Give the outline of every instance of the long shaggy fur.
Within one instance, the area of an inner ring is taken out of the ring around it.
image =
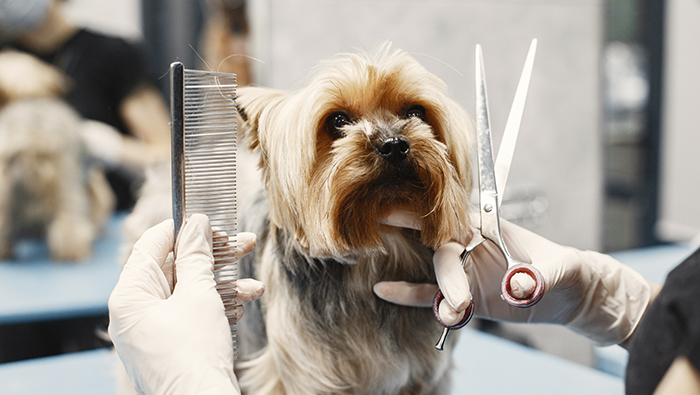
[[[259,302],[247,308],[240,327],[241,362],[236,362],[241,386],[247,394],[447,394],[452,341],[442,354],[433,348],[441,330],[429,309],[402,307],[382,301],[372,291],[374,284],[385,279],[435,283],[431,250],[459,235],[468,236],[472,230],[467,216],[472,180],[470,157],[473,129],[469,116],[448,96],[445,85],[404,52],[394,50],[386,44],[371,54],[344,54],[322,64],[306,85],[293,93],[261,88],[240,88],[237,102],[249,148],[259,153],[264,188],[242,212],[241,230],[257,232],[259,241],[256,253],[243,259],[240,276],[253,276],[266,283],[266,293]],[[418,212],[422,217],[422,232],[403,230],[378,224],[378,218],[392,207]],[[381,151],[382,143],[395,138],[406,142],[405,158],[392,163]],[[347,121],[334,130],[333,117],[340,112]]]
[[[29,54],[13,50],[1,50],[0,55],[0,106],[21,99],[54,97],[59,98],[66,92],[70,84],[68,78],[58,69]]]
[[[0,110],[0,259],[12,259],[14,243],[21,237],[36,236],[46,237],[51,257],[56,260],[81,260],[90,255],[93,241],[112,212],[114,205],[114,196],[101,170],[85,165],[79,131],[82,120],[70,107],[59,99],[26,99],[12,102]]]
[[[81,260],[90,255],[93,241],[113,211],[115,198],[101,169],[85,160],[85,154],[79,131],[84,125],[83,119],[60,99],[70,86],[70,81],[60,70],[29,54],[11,50],[2,50],[0,54],[0,259],[12,259],[16,240],[26,236],[41,236],[46,238],[51,257],[56,260]]]

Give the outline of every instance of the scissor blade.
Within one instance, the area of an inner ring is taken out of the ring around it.
[[[496,182],[494,172],[492,145],[488,101],[484,69],[483,58],[481,46],[477,44],[476,49],[476,120],[479,184],[480,194],[487,193],[497,197]]]
[[[494,167],[497,187],[500,194],[498,197],[498,204],[500,205],[504,194],[507,181],[517,140],[530,82],[533,67],[537,44],[537,39],[533,39],[525,63],[511,108],[507,121],[504,133],[495,163]]]

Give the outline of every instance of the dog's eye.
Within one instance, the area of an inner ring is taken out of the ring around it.
[[[406,110],[405,118],[409,119],[415,117],[425,121],[426,118],[425,109],[423,106],[417,105],[412,105],[414,106],[409,107],[407,111]]]
[[[346,113],[342,112],[333,112],[326,120],[326,127],[328,132],[332,137],[337,138],[341,137],[342,135],[341,129],[345,126],[350,124],[350,118]]]

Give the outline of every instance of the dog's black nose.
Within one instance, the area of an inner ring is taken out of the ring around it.
[[[377,146],[377,150],[390,164],[396,165],[402,162],[408,155],[410,148],[408,141],[403,137],[392,137],[380,142]]]

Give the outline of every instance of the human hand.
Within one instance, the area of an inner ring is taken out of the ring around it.
[[[500,284],[507,267],[504,257],[493,243],[486,241],[472,251],[462,271],[460,254],[469,240],[458,240],[436,249],[433,259],[440,288],[445,298],[439,309],[440,318],[448,325],[460,322],[473,297],[474,303],[474,315],[483,318],[516,322],[539,322],[565,325],[583,334],[598,344],[622,343],[632,334],[656,291],[656,287],[630,268],[605,255],[590,251],[582,251],[559,245],[502,219],[501,228],[509,252],[518,260],[532,264],[542,273],[545,283],[545,294],[537,304],[527,308],[512,307],[501,299]],[[438,286],[425,284],[410,284],[403,282],[379,282],[373,289],[380,298],[397,304],[431,307]],[[389,225],[420,229],[420,221],[413,213],[393,212],[381,222]],[[511,288],[520,289],[525,296],[532,290],[533,283],[529,278],[515,277],[511,281]]]
[[[136,243],[109,301],[110,324],[108,332],[136,390],[143,394],[241,394],[233,371],[233,350],[231,336],[222,301],[215,288],[216,284],[213,276],[212,233],[208,218],[195,213],[181,230],[176,252],[177,260],[173,262],[174,228],[172,220],[168,220],[148,230]],[[265,290],[263,284],[252,279],[237,280],[238,295],[235,302],[242,304],[259,298]],[[256,246],[255,235],[241,232],[238,236],[238,257],[246,255]],[[243,311],[240,306],[239,318]]]
[[[117,129],[105,123],[92,120],[84,120],[79,129],[80,135],[84,146],[88,154],[108,168],[115,168],[121,165],[125,148],[124,139]]]

